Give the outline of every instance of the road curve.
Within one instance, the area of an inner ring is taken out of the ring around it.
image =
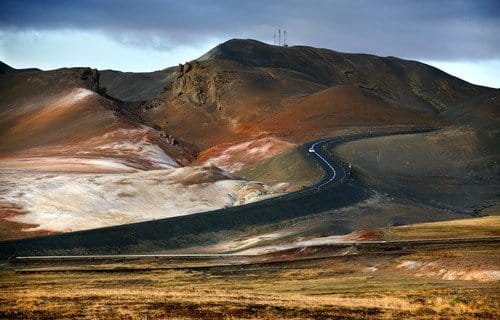
[[[333,157],[332,154],[326,151],[324,147],[329,146],[331,150],[337,145],[360,139],[394,135],[409,134],[424,133],[436,130],[436,128],[421,128],[419,129],[402,130],[392,131],[369,131],[357,134],[327,138],[309,142],[303,145],[304,151],[315,159],[322,168],[324,175],[320,181],[314,185],[301,191],[295,193],[291,193],[290,195],[303,193],[313,191],[318,191],[322,189],[340,184],[350,175],[350,165],[343,164],[340,160]]]
[[[332,159],[330,154],[326,152],[325,147],[328,144],[332,144],[339,143],[343,138],[329,138],[313,142],[307,150],[308,153],[316,158],[317,161],[321,166],[324,172],[324,176],[322,180],[313,187],[319,188],[323,187],[329,184],[337,181],[340,182],[346,177],[346,169],[333,159]]]
[[[324,171],[326,176],[327,176],[327,180],[321,183],[318,187],[319,188],[330,183],[334,181],[337,176],[337,170],[342,169],[342,167],[338,167],[336,171],[335,166],[335,164],[330,163],[322,154],[323,151],[324,153],[324,149],[317,149],[318,145],[319,145],[323,146],[323,144],[329,141],[324,142],[317,142],[312,145],[308,151],[310,153],[316,157],[317,157],[319,161],[317,162],[321,162],[325,164],[328,169]]]

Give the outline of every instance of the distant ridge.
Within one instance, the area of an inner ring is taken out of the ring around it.
[[[166,69],[150,72],[143,72],[139,73],[131,72],[124,72],[112,70],[99,70],[101,86],[105,87],[108,94],[121,100],[128,101],[134,101],[150,99],[159,94],[163,88],[167,86],[172,80],[173,72],[172,68],[166,68]]]
[[[0,62],[0,74],[11,73],[16,72],[16,69],[13,68],[6,64],[1,61]]]
[[[367,73],[372,71],[380,62],[392,68],[396,67],[402,71],[409,69],[419,69],[418,72],[425,71],[434,77],[459,80],[464,83],[469,83],[434,67],[417,61],[401,59],[393,56],[383,57],[370,54],[358,53],[346,53],[329,49],[306,46],[292,46],[286,47],[274,45],[251,39],[231,39],[218,45],[197,59],[198,61],[215,60],[228,60],[237,62],[247,66],[260,67],[268,67],[289,69],[313,76],[318,80],[323,80],[325,85],[330,85],[337,80],[345,76],[345,72],[349,73],[350,69],[354,68],[359,70],[364,69]],[[389,70],[395,72],[399,70]]]
[[[33,68],[17,69],[14,68],[1,61],[0,62],[0,74],[14,73],[29,72],[36,72],[43,71],[37,68]]]

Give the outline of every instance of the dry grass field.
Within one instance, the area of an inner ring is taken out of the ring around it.
[[[500,236],[500,215],[494,215],[485,217],[466,219],[461,219],[439,222],[412,224],[412,225],[388,228],[385,233],[385,238],[393,240],[414,239],[450,238],[483,237]]]
[[[115,263],[108,262],[66,263],[9,264],[0,271],[0,319],[282,319],[387,319],[391,318],[432,319],[498,319],[500,314],[498,281],[493,279],[447,280],[426,273],[416,274],[412,268],[407,268],[407,261],[419,261],[431,258],[439,264],[444,257],[449,268],[452,258],[474,257],[472,264],[483,260],[495,265],[499,246],[437,250],[412,254],[370,255],[308,260],[280,263],[215,266],[200,262],[187,266],[183,263],[154,260],[144,260]]]

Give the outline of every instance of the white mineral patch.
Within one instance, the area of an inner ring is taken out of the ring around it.
[[[256,162],[273,156],[287,149],[291,148],[293,144],[286,141],[280,140],[274,137],[267,137],[259,139],[246,141],[232,145],[223,150],[223,152],[205,161],[204,165],[214,165],[230,172],[235,172],[241,169],[245,166],[247,161],[252,162]]]
[[[0,168],[5,169],[17,170],[21,169],[26,170],[40,171],[57,172],[126,172],[138,171],[125,161],[117,158],[89,158],[67,157],[43,157],[19,158],[12,158],[0,159]]]
[[[333,244],[338,243],[352,243],[356,241],[346,240],[347,235],[341,235],[339,236],[331,236],[314,238],[306,240],[293,242],[274,245],[262,246],[251,248],[244,250],[238,252],[238,254],[245,255],[256,255],[270,253],[284,250],[305,248],[313,246],[317,246]]]
[[[252,201],[278,191],[263,184],[261,193],[248,196],[245,189],[249,182],[240,180],[235,180],[219,168],[199,167],[186,167],[157,170],[107,174],[49,173],[0,170],[0,185],[4,186],[0,191],[0,202],[14,204],[22,208],[27,213],[11,217],[12,221],[40,225],[36,228],[62,232],[87,229],[183,215],[225,207]]]
[[[42,106],[45,108],[56,109],[71,108],[76,105],[80,103],[93,96],[97,96],[96,92],[83,88],[76,88],[56,98],[56,100],[52,100],[42,101],[42,104],[49,103],[49,105]]]
[[[114,142],[102,145],[95,148],[96,150],[107,151],[112,151],[112,153],[118,156],[132,156],[136,157],[140,159],[148,160],[153,166],[160,168],[165,168],[178,167],[179,165],[175,160],[170,157],[158,146],[142,140],[138,142],[130,142],[124,141]]]
[[[95,94],[93,91],[87,89],[81,88],[79,88],[74,91],[72,91],[70,95],[66,96],[66,99],[70,100],[75,102],[83,100],[88,97]]]
[[[424,265],[420,262],[409,260],[404,260],[396,267],[399,268],[403,268],[409,270],[421,268]]]
[[[477,269],[465,266],[458,268],[455,266],[451,266],[446,263],[439,260],[431,261],[423,261],[403,260],[395,267],[411,271],[415,276],[436,278],[446,280],[453,280],[476,281],[482,282],[499,281],[500,279],[500,271],[495,269]]]
[[[157,145],[152,143],[148,138],[148,135],[152,135],[152,129],[144,126],[140,126],[136,128],[121,128],[108,133],[102,136],[91,139],[88,143],[94,143],[96,146],[90,149],[80,151],[79,154],[86,154],[94,152],[109,154],[125,159],[139,159],[148,161],[151,165],[151,168],[157,169],[179,167],[179,164],[173,158],[166,154],[164,150]],[[101,141],[109,141],[104,143]]]

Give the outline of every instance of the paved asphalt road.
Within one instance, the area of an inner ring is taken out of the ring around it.
[[[343,143],[351,140],[355,140],[359,135],[354,136],[327,138],[306,143],[303,147],[304,152],[309,156],[314,158],[321,167],[324,173],[322,179],[313,186],[279,197],[281,199],[287,199],[308,193],[317,192],[327,187],[334,186],[342,183],[347,176],[348,178],[349,166],[344,167],[338,160],[332,158],[331,154],[325,150],[325,146],[329,145],[332,147],[337,144]],[[270,198],[262,201],[271,201],[275,198]]]
[[[480,237],[476,238],[452,238],[426,239],[374,241],[356,241],[334,242],[329,244],[314,245],[310,247],[319,248],[330,249],[355,248],[356,250],[353,254],[410,252],[425,249],[440,249],[467,246],[492,245],[497,247],[500,243],[500,237]],[[262,254],[240,254],[236,253],[216,254],[199,254],[194,253],[190,254],[127,254],[105,255],[75,255],[53,256],[18,256],[15,260],[19,262],[57,261],[121,260],[136,260],[152,258],[156,259],[189,260],[197,260],[226,259],[237,258],[239,259],[260,257]],[[289,249],[277,249],[275,253],[282,251],[299,250],[300,246]],[[338,254],[334,254],[330,257],[338,256]]]
[[[338,182],[342,182],[345,177],[347,172],[345,168],[340,165],[337,161],[336,162],[324,148],[328,144],[338,144],[339,142],[343,142],[343,137],[337,138],[330,138],[317,141],[313,142],[307,150],[308,153],[316,158],[317,161],[321,166],[324,172],[324,176],[320,182],[314,187],[320,188],[332,183]]]

